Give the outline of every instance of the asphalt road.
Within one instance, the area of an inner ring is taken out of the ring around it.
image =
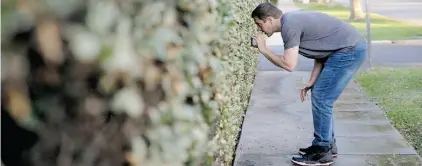
[[[389,44],[373,44],[371,53],[372,59],[372,64],[375,66],[387,66],[396,67],[414,65],[422,65],[422,45]],[[299,56],[299,62],[296,71],[311,71],[313,67],[313,60],[306,58],[302,56]],[[260,59],[258,65],[258,70],[282,70],[278,67],[277,67],[267,60],[264,56],[260,55]],[[271,50],[278,55],[283,55],[283,46],[270,46]],[[364,63],[363,68],[368,67],[368,63]]]

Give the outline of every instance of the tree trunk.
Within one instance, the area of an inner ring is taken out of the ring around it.
[[[350,0],[350,16],[349,18],[353,20],[359,20],[364,18],[364,14],[361,6],[361,0]]]

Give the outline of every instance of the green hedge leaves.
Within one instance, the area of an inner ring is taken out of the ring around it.
[[[218,164],[231,165],[241,123],[248,104],[258,61],[257,52],[249,46],[250,38],[256,30],[249,13],[262,1],[256,0],[183,0],[171,1],[151,0],[135,1],[93,0],[86,1],[80,0],[41,0],[39,1],[7,1],[2,4],[2,95],[6,98],[2,110],[7,112],[21,127],[26,128],[39,136],[33,145],[24,150],[28,153],[21,160],[39,166],[60,165],[121,165],[125,164],[146,166],[171,165],[201,165]]]

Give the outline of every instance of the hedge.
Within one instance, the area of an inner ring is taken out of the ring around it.
[[[218,160],[227,164],[232,162],[235,151],[236,144],[238,140],[241,125],[243,121],[243,116],[247,108],[252,87],[256,71],[256,65],[258,60],[256,54],[257,52],[249,47],[250,38],[256,30],[256,27],[250,17],[252,10],[263,1],[255,0],[233,0],[228,2],[232,3],[233,7],[234,23],[235,23],[227,33],[225,37],[229,40],[230,46],[226,52],[228,61],[223,61],[226,67],[226,71],[227,75],[225,80],[223,94],[228,98],[225,103],[221,105],[220,109],[221,113],[221,118],[217,134],[220,147],[218,155],[219,156]]]
[[[257,63],[256,50],[249,46],[250,37],[255,32],[255,26],[250,17],[251,10],[262,1],[258,0],[198,0],[194,1],[182,0],[173,1],[145,0],[141,1],[85,0],[42,0],[38,1],[2,1],[2,119],[6,118],[7,123],[2,131],[2,162],[7,165],[26,164],[45,166],[54,165],[155,165],[208,165],[212,164],[227,165],[231,164],[242,120],[247,107]]]

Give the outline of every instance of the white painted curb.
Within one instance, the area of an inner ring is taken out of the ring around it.
[[[372,44],[422,44],[422,40],[420,39],[416,39],[414,40],[381,40],[371,41]]]
[[[371,41],[371,43],[378,44],[390,44],[393,42],[390,40],[378,40],[376,41]]]

